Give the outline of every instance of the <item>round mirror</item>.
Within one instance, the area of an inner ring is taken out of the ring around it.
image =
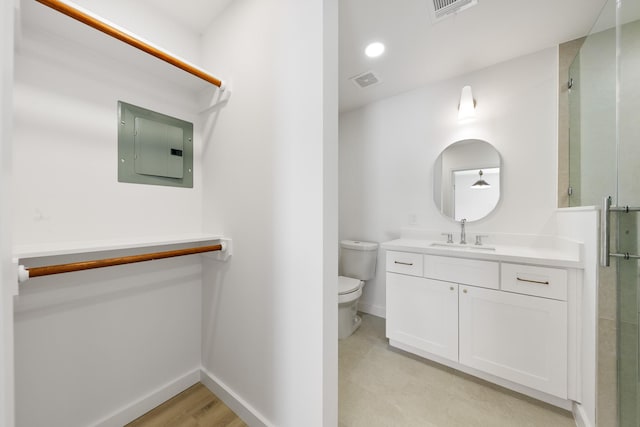
[[[481,140],[469,139],[456,142],[447,147],[436,160],[434,168],[434,202],[442,214],[456,221],[464,219],[468,221],[475,221],[483,218],[493,211],[500,199],[500,180],[501,158],[499,152],[490,144]]]

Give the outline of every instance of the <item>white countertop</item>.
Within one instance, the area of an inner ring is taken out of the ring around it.
[[[464,245],[454,244],[449,245],[442,241],[423,239],[402,238],[382,243],[381,248],[394,251],[411,252],[435,255],[484,260],[512,262],[539,265],[575,268],[583,268],[582,243],[561,239],[554,244],[542,246],[530,245],[496,244],[489,243],[478,247],[472,243]],[[494,251],[487,248],[494,248]]]

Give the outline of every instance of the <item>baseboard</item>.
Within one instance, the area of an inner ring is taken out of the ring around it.
[[[120,427],[132,421],[168,400],[193,385],[199,382],[201,377],[201,373],[200,369],[196,369],[164,385],[152,392],[134,402],[119,409],[113,413],[93,424],[96,427]]]
[[[267,419],[248,403],[234,392],[223,382],[203,367],[201,370],[200,381],[213,393],[219,398],[246,423],[251,426],[275,427]]]
[[[584,408],[581,404],[574,403],[572,412],[573,412],[575,422],[577,427],[593,427],[595,424],[595,419],[593,424],[585,412]]]
[[[202,367],[186,374],[170,382],[132,403],[121,408],[104,418],[92,424],[92,427],[120,427],[143,415],[196,383],[201,382],[213,393],[219,398],[247,424],[252,426],[275,427],[267,419],[214,375]]]
[[[377,317],[386,318],[386,308],[382,306],[375,305],[359,301],[358,304],[358,311],[377,316]]]

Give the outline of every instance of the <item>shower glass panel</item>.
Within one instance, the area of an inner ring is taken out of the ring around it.
[[[618,21],[618,48],[617,69],[618,97],[617,120],[618,143],[617,152],[617,205],[640,206],[640,1],[626,0],[619,2],[617,21]],[[618,260],[617,271],[618,311],[618,389],[619,423],[621,427],[640,427],[639,336],[638,324],[640,307],[638,303],[640,281],[638,260]],[[640,213],[617,214],[617,252],[639,253],[638,229]]]
[[[569,127],[569,176],[571,192],[569,199],[570,206],[582,206],[601,205],[603,195],[614,194],[616,182],[616,28],[616,0],[609,0],[569,69],[570,76],[569,107],[570,114]]]
[[[569,154],[569,183],[570,187],[569,198],[569,206],[581,206],[581,172],[580,135],[581,131],[580,120],[580,86],[581,82],[580,77],[580,55],[579,51],[569,69]]]

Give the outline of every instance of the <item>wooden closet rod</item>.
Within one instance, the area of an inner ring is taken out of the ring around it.
[[[106,34],[132,46],[187,72],[216,86],[223,89],[223,83],[222,81],[191,65],[122,31],[103,22],[98,19],[59,0],[35,0],[47,6]]]
[[[71,272],[113,266],[154,260],[180,256],[223,250],[223,244],[198,247],[159,252],[97,260],[39,267],[34,267],[26,269],[29,278]]]

